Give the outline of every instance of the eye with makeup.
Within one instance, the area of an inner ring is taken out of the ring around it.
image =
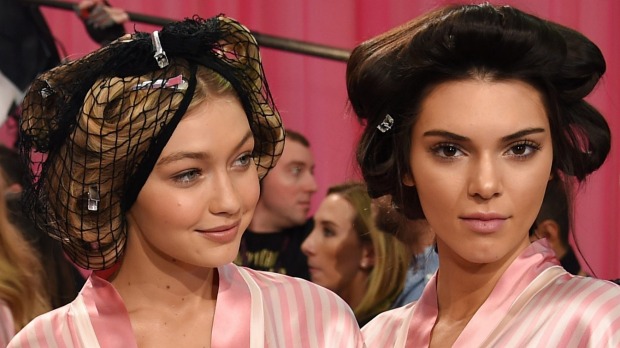
[[[459,146],[453,143],[440,143],[435,145],[430,148],[430,152],[434,155],[442,159],[451,160],[465,155],[465,153],[461,150]]]
[[[528,158],[532,156],[535,152],[540,151],[541,145],[535,142],[528,140],[523,140],[511,145],[505,154],[509,156],[519,160],[523,160]]]
[[[198,179],[202,173],[201,169],[193,168],[184,171],[172,177],[173,181],[183,186],[188,186]]]
[[[234,162],[233,166],[235,167],[244,169],[249,167],[253,162],[254,164],[252,152],[248,151],[249,152],[245,152],[238,157]]]

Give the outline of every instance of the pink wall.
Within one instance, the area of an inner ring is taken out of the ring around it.
[[[367,0],[324,0],[302,1],[280,0],[189,0],[177,1],[155,0],[111,0],[112,4],[130,11],[175,19],[179,19],[197,14],[207,17],[220,13],[236,18],[251,29],[260,33],[351,49],[358,43],[424,12],[449,1],[417,0],[388,0],[379,2]],[[353,148],[360,128],[346,107],[345,63],[264,48],[263,55],[265,69],[277,104],[288,128],[299,130],[310,138],[317,160],[316,172],[320,190],[314,201],[314,207],[329,185],[356,176],[353,159]],[[509,0],[503,2],[582,31],[600,46],[608,62],[608,73],[590,100],[608,119],[615,139],[620,139],[620,128],[618,92],[620,88],[620,45],[617,37],[620,32],[620,0],[597,0],[594,6],[592,0]],[[614,140],[610,158],[600,171],[593,175],[579,195],[576,210],[576,234],[581,250],[598,276],[604,278],[620,278],[620,237],[618,233],[620,222],[620,144]],[[96,47],[86,34],[81,24],[73,13],[63,10],[45,9],[45,13],[54,34],[63,45],[69,58],[83,55]],[[135,23],[136,30],[150,31],[156,28]],[[134,23],[125,25],[129,31],[134,27]]]

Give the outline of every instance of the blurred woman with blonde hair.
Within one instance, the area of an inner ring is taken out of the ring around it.
[[[9,221],[5,199],[0,199],[0,346],[5,347],[12,336],[29,322],[33,318],[51,309],[43,280],[43,268],[37,254],[21,234]],[[2,177],[0,181],[0,194],[4,196],[6,189],[6,182],[4,173],[0,173]]]
[[[352,308],[361,327],[376,315],[391,308],[392,304],[402,290],[410,256],[404,244],[396,238],[377,229],[373,217],[371,200],[363,183],[351,182],[330,187],[327,194],[314,216],[315,224],[314,228],[302,245],[302,250],[307,256],[312,281],[333,291],[345,300]]]

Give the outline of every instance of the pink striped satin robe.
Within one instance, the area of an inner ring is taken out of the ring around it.
[[[273,273],[260,272],[229,264],[218,268],[220,280],[214,320],[211,347],[364,347],[363,341],[354,316],[348,305],[332,292],[304,280]],[[77,298],[70,304],[38,317],[17,334],[8,347],[104,347],[108,348],[137,347],[129,317],[121,298],[110,283],[94,275],[88,279]]]
[[[486,301],[475,314],[458,338],[453,347],[615,347],[620,347],[620,286],[606,281],[571,275],[559,266],[554,254],[544,239],[531,244],[507,269]],[[429,347],[430,335],[438,314],[435,277],[427,285],[419,301],[381,314],[363,328],[362,333],[368,347]]]
[[[14,335],[14,326],[12,314],[10,309],[4,301],[0,300],[0,347],[6,347],[9,341]]]

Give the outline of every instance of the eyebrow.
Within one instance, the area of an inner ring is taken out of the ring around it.
[[[320,222],[320,224],[326,227],[339,228],[339,225],[329,220],[324,220]]]
[[[450,132],[441,130],[431,130],[424,133],[423,136],[438,136],[452,140],[457,141],[462,141],[465,142],[471,140],[467,137]],[[527,128],[501,138],[501,142],[507,142],[512,141],[517,139],[531,134],[542,133],[546,131],[544,128]]]
[[[159,166],[168,164],[177,161],[184,159],[194,159],[203,160],[209,157],[208,153],[202,152],[192,152],[180,151],[161,158],[156,165]],[[247,141],[253,137],[253,133],[249,130],[238,143],[234,148],[232,152],[238,151]]]
[[[312,165],[313,166],[306,165],[308,164],[302,161],[294,160],[287,164],[288,167],[297,166],[304,167],[315,167]]]

